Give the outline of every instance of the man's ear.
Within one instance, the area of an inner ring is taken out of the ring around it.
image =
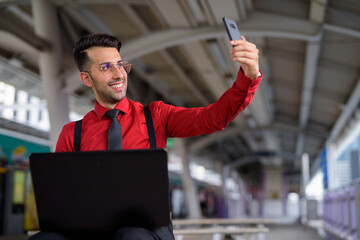
[[[91,79],[89,74],[85,72],[80,72],[80,78],[82,82],[83,82],[85,86],[90,87],[92,87],[93,86],[92,79]]]

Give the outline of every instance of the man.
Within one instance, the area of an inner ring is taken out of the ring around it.
[[[121,43],[116,37],[106,34],[92,34],[81,38],[74,46],[74,57],[80,72],[80,79],[87,86],[92,88],[95,96],[95,109],[86,114],[82,122],[80,151],[95,151],[108,149],[108,130],[113,121],[107,115],[108,110],[117,109],[120,113],[117,117],[120,123],[122,134],[122,149],[147,149],[150,145],[143,105],[127,99],[126,94],[128,83],[128,74],[131,68],[131,64],[121,58],[120,53]],[[223,94],[218,101],[206,107],[200,108],[191,108],[175,107],[159,101],[151,103],[149,107],[153,123],[157,148],[166,148],[167,137],[188,137],[212,133],[223,129],[250,103],[262,77],[259,70],[258,55],[258,50],[255,45],[247,41],[242,36],[242,40],[231,41],[233,48],[230,52],[232,59],[242,65],[237,77],[232,87]],[[115,239],[173,239],[172,226],[160,228],[151,231],[139,228],[121,229],[115,234]],[[65,125],[59,137],[56,148],[57,152],[75,151],[74,141],[75,121]],[[54,233],[40,233],[32,239],[79,239],[73,236],[64,237]]]

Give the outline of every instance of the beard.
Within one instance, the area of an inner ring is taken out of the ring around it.
[[[91,74],[89,74],[94,86],[93,89],[95,96],[98,101],[99,102],[103,102],[111,104],[116,104],[126,97],[127,87],[127,79],[121,79],[112,81],[109,83],[102,83],[94,79]],[[123,83],[123,87],[122,91],[118,92],[114,92],[108,85],[113,84],[120,81]]]

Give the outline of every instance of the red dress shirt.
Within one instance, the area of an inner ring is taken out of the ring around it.
[[[190,137],[202,134],[209,134],[224,129],[228,124],[232,120],[243,110],[249,105],[260,82],[262,77],[252,80],[248,78],[239,70],[237,78],[232,87],[225,92],[216,102],[206,107],[194,108],[175,107],[164,103],[160,101],[154,102],[149,105],[154,125],[157,148],[166,148],[167,137]],[[118,117],[123,133],[123,149],[146,149],[150,147],[146,123],[142,104],[123,98],[115,108],[121,111]],[[81,144],[80,151],[90,151],[107,150],[107,144],[108,131],[111,121],[105,114],[108,109],[95,102],[95,109],[86,114],[82,121]],[[65,152],[74,151],[74,132],[75,122],[70,122],[64,126],[58,140],[56,148],[56,152]]]

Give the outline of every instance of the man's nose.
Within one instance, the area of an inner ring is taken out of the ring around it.
[[[120,67],[113,67],[113,77],[116,78],[124,78],[126,74],[126,73],[123,67],[119,68]]]

